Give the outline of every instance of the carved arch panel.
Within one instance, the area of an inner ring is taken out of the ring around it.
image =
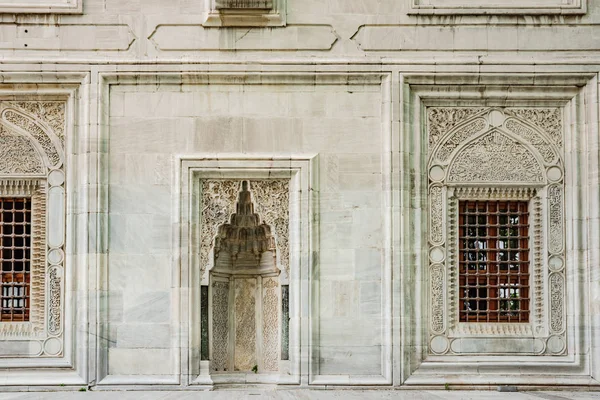
[[[562,355],[566,348],[565,324],[564,227],[564,182],[562,123],[560,109],[477,107],[431,107],[427,109],[428,123],[428,154],[429,276],[429,352],[433,355],[473,354],[490,355],[506,353],[505,346],[509,343],[513,354]],[[459,321],[458,248],[458,203],[462,200],[507,200],[527,202],[531,219],[529,225],[531,298],[530,303],[531,317],[527,323],[475,323]]]

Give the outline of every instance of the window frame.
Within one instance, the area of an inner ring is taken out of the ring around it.
[[[32,249],[31,243],[32,235],[32,198],[28,196],[19,197],[11,196],[1,196],[0,201],[0,258],[2,265],[0,272],[0,322],[29,322],[30,314],[30,304]],[[9,236],[10,245],[4,246],[5,238]],[[5,251],[10,253],[10,259],[5,259]],[[10,263],[10,269],[5,271],[5,263]],[[17,226],[22,226],[20,235],[16,231]],[[11,233],[5,233],[5,227],[10,227]],[[6,222],[6,216],[11,214],[11,220]],[[21,215],[22,221],[17,221],[16,215]],[[22,252],[21,257],[16,257],[15,252]],[[21,245],[16,244],[17,238],[21,238]],[[18,203],[22,203],[22,208],[18,207]],[[21,263],[21,268],[17,267]],[[10,209],[7,207],[11,204]]]
[[[459,200],[458,234],[459,240],[458,274],[459,278],[458,302],[459,322],[464,323],[482,322],[489,323],[529,323],[531,310],[530,285],[530,242],[529,201],[505,200],[475,200]],[[503,229],[509,229],[514,225],[509,221],[512,215],[517,215],[516,235],[499,233]],[[503,290],[518,291],[517,301],[502,296]],[[517,302],[516,316],[510,315],[513,301]],[[516,274],[512,273],[510,262],[515,262],[517,266]],[[472,313],[466,309],[474,300],[476,304]],[[499,259],[502,253],[501,248],[507,256],[506,260]],[[516,248],[510,244],[509,240],[517,240]],[[470,292],[476,292],[476,297],[471,299]],[[502,202],[507,207],[506,211],[501,210]],[[486,312],[481,312],[480,308],[483,303]],[[500,246],[501,241],[507,241],[506,246]],[[473,279],[476,283],[474,287],[470,283]],[[506,218],[506,223],[501,222],[502,217]],[[504,302],[509,308],[502,308]],[[517,239],[509,239],[515,235]],[[506,268],[502,268],[502,264],[506,264]],[[510,208],[516,205],[516,210]],[[474,261],[470,255],[475,255]],[[474,266],[474,272],[470,272]]]
[[[83,0],[50,0],[45,2],[41,2],[36,0],[21,0],[16,4],[12,2],[0,0],[0,13],[26,13],[28,14],[33,13],[56,14],[81,14],[83,10],[82,4]]]
[[[540,301],[544,296],[546,289],[543,278],[545,261],[543,254],[545,250],[542,237],[543,220],[542,199],[546,194],[547,190],[543,187],[511,186],[486,186],[472,187],[457,185],[447,186],[447,198],[446,202],[450,220],[456,223],[449,223],[447,228],[448,242],[448,257],[445,262],[449,271],[447,281],[448,290],[446,304],[458,303],[455,307],[447,306],[448,320],[448,326],[447,333],[449,338],[479,337],[493,334],[494,337],[513,337],[517,335],[523,338],[538,336],[541,332],[533,333],[545,322],[538,317],[544,314],[544,301]],[[464,322],[460,321],[458,302],[460,290],[459,273],[459,202],[472,200],[485,201],[494,201],[503,200],[528,202],[529,216],[529,247],[530,317],[528,322],[519,323],[505,322]]]
[[[29,290],[29,318],[25,321],[0,321],[0,337],[4,337],[15,331],[20,332],[20,336],[35,337],[41,337],[45,336],[46,292],[46,256],[45,252],[46,242],[47,217],[46,212],[47,197],[46,180],[42,178],[5,179],[0,179],[0,198],[31,198],[31,224]]]

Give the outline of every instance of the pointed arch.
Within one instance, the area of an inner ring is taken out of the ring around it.
[[[28,138],[37,149],[42,156],[44,163],[47,168],[56,168],[62,165],[64,157],[62,146],[59,138],[53,133],[46,129],[36,121],[35,117],[29,115],[19,110],[11,108],[3,108],[1,116],[1,122],[11,130]]]
[[[0,124],[0,175],[29,175],[34,176],[45,175],[45,164],[43,159],[37,148],[33,145],[33,141],[23,135],[14,134]]]
[[[447,181],[451,183],[491,183],[530,184],[544,184],[546,180],[545,169],[540,161],[524,142],[496,129],[494,129],[461,148],[452,159],[449,167]]]
[[[430,165],[437,164],[447,164],[455,151],[463,145],[473,140],[478,136],[491,129],[500,129],[515,136],[539,153],[545,165],[551,165],[560,160],[560,150],[551,136],[514,113],[508,113],[502,108],[487,108],[472,114],[467,118],[454,125],[445,133],[441,135],[439,140],[431,152]]]

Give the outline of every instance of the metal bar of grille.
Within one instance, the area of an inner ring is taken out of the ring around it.
[[[529,305],[530,295],[529,272],[529,222],[528,201],[459,201],[459,321],[464,322],[529,322]]]
[[[0,198],[0,261],[2,266],[0,284],[0,321],[4,322],[17,321],[29,321],[30,307],[30,275],[31,253],[31,198]]]

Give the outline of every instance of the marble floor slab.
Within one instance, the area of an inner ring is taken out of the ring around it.
[[[222,390],[209,392],[205,391],[98,391],[78,392],[28,392],[0,393],[0,400],[26,399],[73,400],[95,400],[114,399],[137,400],[173,400],[177,399],[226,400],[375,400],[383,399],[434,400],[486,400],[490,399],[531,400],[543,400],[600,399],[600,392],[574,392],[560,391],[544,392],[540,391],[511,393],[487,391],[434,391],[398,390],[275,390],[268,391],[254,390]]]

